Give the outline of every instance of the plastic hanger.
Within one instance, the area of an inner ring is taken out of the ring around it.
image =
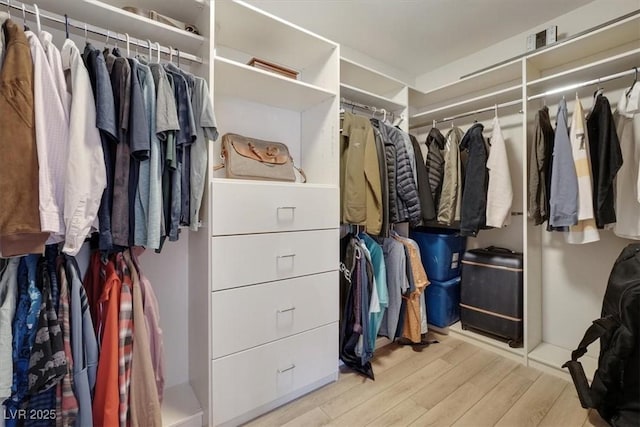
[[[638,80],[638,68],[636,67],[634,67],[635,74],[634,75],[634,80],[628,90],[625,92],[625,96],[629,97],[630,96],[633,89]]]
[[[177,53],[177,67],[180,68],[180,50],[178,49],[176,49]]]
[[[157,53],[157,61],[155,61],[159,64],[160,63],[161,55],[161,47],[159,43],[157,42],[156,41]]]
[[[148,58],[150,64],[152,60],[152,51],[151,42],[148,38],[147,40],[149,52],[149,56]]]
[[[22,11],[23,21],[24,31],[29,31],[29,29],[27,25],[26,18],[26,11],[24,3],[22,5]]]
[[[130,38],[128,34],[126,33],[125,32],[126,44],[127,57],[130,57]]]
[[[9,17],[9,19],[12,19],[11,14],[11,0],[7,0],[7,13]]]
[[[34,8],[36,22],[36,26],[38,34],[40,34],[42,31],[41,25],[39,8],[38,8],[37,4],[33,4]]]
[[[85,44],[86,44],[90,43],[88,41],[88,34],[87,25],[85,22],[84,27],[84,32],[85,40]]]
[[[173,61],[173,49],[170,45],[169,47],[169,63],[172,63]]]

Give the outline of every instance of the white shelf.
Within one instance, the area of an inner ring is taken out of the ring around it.
[[[343,83],[340,86],[340,96],[352,101],[375,107],[379,109],[383,108],[388,111],[395,111],[404,110],[405,106],[390,99]]]
[[[203,413],[199,402],[189,384],[181,384],[165,389],[162,406],[162,422],[164,427],[172,427],[203,426]]]
[[[529,359],[551,368],[561,371],[568,375],[568,370],[561,367],[566,362],[571,359],[571,350],[566,349],[549,343],[542,342],[527,355]],[[597,369],[598,360],[585,354],[580,360],[584,368],[587,378],[591,380],[596,369]]]
[[[153,10],[161,14],[188,24],[197,24],[204,12],[208,13],[208,0],[192,0],[170,1],[146,0],[108,0],[109,3],[120,8],[127,6],[133,6],[147,10]],[[203,27],[198,29],[204,31]]]
[[[150,40],[154,43],[158,42],[164,47],[170,46],[183,52],[201,56],[200,49],[204,42],[204,37],[125,11],[116,6],[97,0],[38,0],[37,4],[41,9],[61,15],[67,14],[71,20],[76,20],[103,28],[123,35],[127,32],[131,38],[142,40]],[[187,0],[187,4],[193,4],[196,0]]]
[[[602,77],[619,72],[620,70],[631,69],[634,67],[640,67],[640,46],[638,48],[593,62],[533,80],[527,83],[527,87],[530,88],[528,95],[532,95],[567,85],[593,79],[598,77]]]
[[[404,88],[406,84],[394,78],[384,74],[345,58],[340,58],[340,79],[343,84],[347,86],[361,88],[362,91],[387,98],[388,97],[396,94]]]
[[[415,114],[410,117],[409,123],[411,128],[430,125],[433,120],[440,120],[454,115],[461,114],[483,108],[490,107],[494,104],[499,104],[519,99],[521,96],[522,85],[514,85],[489,93],[466,99],[446,105],[441,106]]]
[[[524,357],[524,348],[512,348],[506,343],[486,336],[469,330],[464,330],[461,325],[461,322],[457,322],[449,327],[449,332],[467,341],[476,342],[484,344],[514,355],[520,356]]]
[[[453,82],[425,92],[422,92],[413,88],[409,90],[409,105],[423,109],[462,97],[466,97],[488,91],[494,91],[508,87],[521,81],[522,61],[518,59],[472,76],[462,79]],[[472,73],[475,70],[467,70]]]
[[[254,102],[301,112],[326,100],[336,96],[336,94],[316,86],[262,70],[221,57],[215,57],[214,69],[215,75],[215,93],[242,98]]]
[[[534,53],[528,56],[528,62],[540,70],[550,69],[567,64],[605,52],[609,51],[623,45],[630,43],[640,43],[640,15],[635,15],[609,26],[601,28],[590,33],[564,42],[560,42],[550,47],[539,52]]]
[[[215,23],[216,31],[215,38],[216,46],[224,46],[295,70],[300,72],[311,66],[317,66],[322,59],[328,57],[339,45],[240,1],[215,1]]]

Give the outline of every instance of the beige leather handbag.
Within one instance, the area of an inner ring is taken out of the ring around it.
[[[299,171],[305,183],[306,178],[302,170],[295,167],[287,146],[281,143],[260,140],[236,134],[228,133],[222,136],[222,150],[221,154],[224,164],[214,168],[218,169],[225,167],[227,178],[283,181],[296,182],[295,168]]]

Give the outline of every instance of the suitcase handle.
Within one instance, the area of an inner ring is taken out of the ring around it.
[[[484,250],[489,251],[505,253],[512,254],[517,254],[518,252],[512,250],[507,248],[495,246],[490,246],[486,248],[484,248]]]

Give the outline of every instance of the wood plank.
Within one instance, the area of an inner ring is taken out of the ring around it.
[[[583,425],[583,427],[589,427],[593,426],[598,427],[609,427],[609,424],[604,420],[602,418],[596,410],[592,409],[588,411],[588,416]]]
[[[453,351],[442,357],[443,360],[453,365],[457,365],[477,353],[482,349],[470,343],[458,340],[459,344]]]
[[[383,427],[406,426],[425,413],[426,409],[416,404],[416,403],[409,399],[397,405],[368,425],[368,427]]]
[[[357,385],[363,383],[368,380],[359,374],[345,368],[340,373],[338,381],[327,385],[282,407],[276,409],[245,425],[251,427],[280,426],[308,412],[334,398],[345,393]]]
[[[539,425],[541,427],[572,426],[581,426],[586,420],[588,416],[588,410],[581,407],[580,402],[573,384],[569,383],[565,385],[561,394]]]
[[[533,383],[533,381],[512,371],[490,391],[486,394],[467,412],[458,420],[455,422],[454,426],[461,427],[487,427],[495,425],[496,423],[526,391]]]
[[[436,380],[424,386],[411,397],[416,403],[428,409],[430,409],[434,407],[480,371],[498,357],[495,353],[483,350],[479,350],[471,357],[457,365],[450,371]]]
[[[308,427],[323,426],[329,424],[331,420],[321,409],[316,407],[316,408],[298,417],[283,425],[283,427]]]
[[[417,426],[449,426],[459,418],[475,404],[482,392],[478,387],[470,383],[465,383],[459,387],[444,400],[440,402],[411,424]]]
[[[530,380],[533,382],[537,380],[540,376],[542,373],[541,371],[521,364],[513,371],[514,374],[522,376],[522,377]]]
[[[416,352],[409,346],[403,346],[393,343],[379,349],[375,351],[372,363],[374,375],[378,376],[381,372],[394,367],[402,363],[411,357],[416,356]]]
[[[520,427],[537,426],[552,406],[559,396],[568,382],[548,374],[543,374],[536,381],[512,407],[498,422],[495,426],[511,427],[516,425]]]
[[[420,389],[424,384],[433,381],[453,367],[439,358],[433,362],[397,383],[383,392],[376,395],[370,398],[363,403],[334,420],[331,426],[344,426],[349,427],[360,426],[364,426],[374,421],[386,412],[402,402],[408,400],[410,396]]]
[[[469,383],[473,384],[479,388],[482,393],[486,393],[495,387],[499,382],[520,365],[518,362],[502,357],[498,357],[469,380]],[[478,399],[482,397],[480,395]]]
[[[319,407],[333,419],[336,418],[401,381],[432,362],[448,354],[453,349],[443,344],[438,344],[428,347],[427,351],[417,353],[412,357],[407,359],[402,363],[378,374],[375,381],[369,380],[368,379],[352,388],[345,393],[335,396]]]

